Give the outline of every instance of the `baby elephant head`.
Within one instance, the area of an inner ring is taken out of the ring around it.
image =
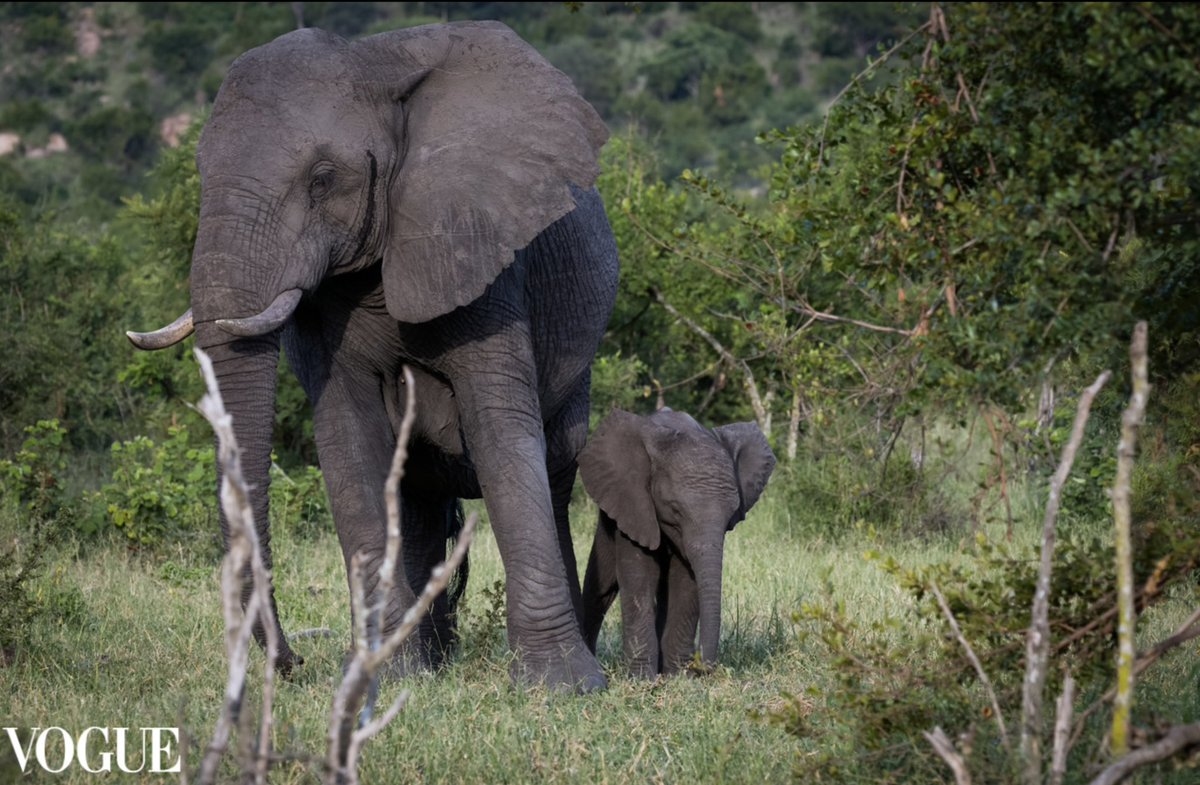
[[[701,654],[705,663],[715,663],[720,632],[721,586],[724,535],[742,520],[760,497],[776,463],[766,438],[755,424],[747,422],[706,429],[685,413],[664,410],[645,417],[615,410],[601,423],[577,459],[584,487],[625,537],[650,552],[665,548],[683,559],[695,584],[696,600],[682,602],[669,597],[672,607],[686,606],[693,617],[682,622],[671,620],[667,626],[685,630],[687,650],[682,656],[690,658],[699,622]],[[662,655],[671,669],[670,643],[664,639]],[[673,577],[671,592],[679,585]]]

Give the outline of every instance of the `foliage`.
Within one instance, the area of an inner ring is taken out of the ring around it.
[[[19,654],[26,627],[42,610],[30,587],[44,569],[43,556],[47,537],[45,526],[37,518],[30,531],[17,533],[7,525],[2,527],[3,540],[0,544],[0,668],[6,667]],[[8,516],[8,510],[0,509],[0,517],[6,523],[17,518]],[[6,501],[0,495],[0,503]]]
[[[96,509],[106,511],[106,522],[93,517],[84,530],[94,532],[107,522],[122,531],[128,539],[142,545],[150,545],[191,533],[215,532],[217,515],[214,491],[215,454],[208,436],[197,440],[187,425],[168,426],[166,438],[158,442],[144,436],[112,445],[112,479],[91,499]],[[306,466],[290,474],[274,463],[271,470],[271,514],[273,523],[309,540],[330,527],[330,513],[321,472],[316,467]]]
[[[176,426],[168,430],[167,438],[157,444],[145,435],[112,445],[113,469],[112,481],[104,485],[98,493],[99,506],[107,511],[108,520],[131,540],[141,544],[153,544],[169,533],[194,528],[215,529],[215,505],[212,482],[215,475],[215,454],[207,439],[202,446],[193,445],[188,427]]]
[[[677,306],[752,365],[764,385],[803,395],[810,413],[829,403],[854,404],[891,425],[922,410],[961,415],[994,405],[1021,414],[1042,379],[1072,383],[1117,357],[1134,318],[1148,318],[1157,341],[1154,366],[1165,379],[1185,371],[1196,361],[1194,300],[1200,279],[1194,221],[1180,221],[1196,211],[1200,77],[1186,44],[1200,27],[1200,16],[1188,7],[953,5],[858,78],[821,123],[800,124],[762,136],[778,150],[766,210],[760,210],[707,173],[685,173],[683,179],[706,207],[703,220],[659,224],[653,203],[641,226],[667,251],[636,261],[650,275],[676,280],[671,265],[686,261],[699,277],[722,282],[708,291],[671,292]],[[684,349],[713,356],[695,334]],[[724,392],[746,410],[746,399],[732,386]],[[623,353],[643,357],[640,347],[621,340]],[[701,390],[718,376],[715,369],[693,386]]]
[[[650,387],[639,388],[638,379],[645,374],[647,368],[639,358],[623,358],[618,352],[611,355],[603,355],[597,356],[592,366],[591,396],[592,402],[589,433],[608,412],[614,409],[633,410],[638,398],[650,396]]]
[[[830,596],[803,605],[793,618],[804,632],[823,646],[836,675],[836,685],[819,693],[826,706],[821,718],[814,717],[805,701],[790,695],[770,719],[797,737],[815,739],[822,753],[804,759],[797,768],[798,778],[837,782],[933,782],[947,780],[949,772],[920,734],[936,726],[971,729],[964,755],[981,782],[1013,782],[992,716],[992,710],[957,639],[950,635],[929,587],[937,584],[968,641],[991,676],[1011,733],[1018,719],[1025,643],[1037,569],[1037,543],[1020,548],[980,536],[973,556],[912,568],[874,550],[865,554],[913,598],[912,613],[898,613],[864,624],[846,601]],[[1112,683],[1115,591],[1110,574],[1096,566],[1114,564],[1112,537],[1089,525],[1067,529],[1055,553],[1050,612],[1053,664],[1058,680],[1067,671],[1079,682],[1082,695],[1097,695]],[[1139,613],[1163,598],[1166,587],[1189,579],[1200,558],[1196,508],[1185,518],[1143,528],[1135,565]]]
[[[63,474],[67,466],[66,432],[57,420],[43,420],[25,428],[26,438],[12,460],[0,460],[0,498],[9,497],[21,503],[35,520],[56,516],[64,505]]]

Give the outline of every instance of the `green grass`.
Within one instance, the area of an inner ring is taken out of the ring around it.
[[[580,697],[511,686],[503,629],[495,620],[499,600],[491,590],[503,575],[491,530],[483,524],[471,551],[472,574],[464,606],[461,650],[441,673],[387,685],[381,700],[388,701],[403,685],[414,691],[407,709],[363,752],[363,782],[525,783],[782,782],[790,779],[796,758],[813,752],[813,739],[799,740],[757,715],[781,705],[783,693],[818,695],[835,683],[819,642],[800,635],[790,615],[802,603],[833,593],[864,623],[908,608],[911,600],[863,552],[880,544],[861,531],[821,535],[803,511],[786,505],[769,490],[762,503],[727,539],[721,668],[707,678],[669,678],[653,684],[631,680],[621,671],[618,608],[613,609],[602,633],[598,653],[611,678],[608,692]],[[58,545],[34,588],[47,611],[27,630],[21,654],[10,667],[0,669],[0,719],[4,726],[61,726],[77,733],[90,726],[183,726],[194,740],[206,743],[217,715],[226,676],[215,559],[206,535],[200,546],[178,544],[136,554],[117,542]],[[277,693],[273,747],[299,758],[273,769],[271,783],[317,782],[303,756],[323,756],[328,710],[349,638],[348,600],[340,550],[332,531],[301,539],[287,526],[275,528],[276,584],[283,622],[288,632],[326,626],[333,636],[306,638],[294,644],[307,662]],[[1144,680],[1140,699],[1154,702],[1155,714],[1171,721],[1194,720],[1200,706],[1195,695],[1198,673],[1194,646],[1177,653]],[[909,565],[956,558],[969,538],[960,530],[959,537],[910,538],[887,546],[888,552]],[[1140,628],[1145,643],[1164,637],[1189,611],[1190,593],[1184,592],[1146,616]],[[575,507],[576,555],[585,564],[595,517],[594,507],[585,503]],[[1017,537],[1035,542],[1041,518],[1022,515]],[[94,777],[74,766],[54,782],[91,783]],[[813,720],[822,722],[823,698],[811,697]],[[145,775],[127,781],[162,781],[164,777]],[[255,650],[251,663],[260,670],[264,658]]]

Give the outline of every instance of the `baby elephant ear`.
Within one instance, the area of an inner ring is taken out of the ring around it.
[[[427,321],[480,298],[488,286],[540,232],[577,206],[571,188],[590,189],[599,173],[598,152],[609,134],[601,118],[573,87],[572,81],[502,23],[465,22],[412,28],[363,39],[358,49],[365,53],[389,53],[394,68],[411,76],[394,79],[403,108],[403,127],[397,130],[404,158],[392,187],[387,243],[383,256],[383,279],[387,309],[396,320],[413,323]]]
[[[658,549],[660,542],[660,533],[651,490],[651,462],[644,444],[643,432],[650,424],[645,419],[616,409],[603,420],[577,458],[581,478],[588,493],[626,536],[647,549]]]
[[[733,523],[740,522],[760,497],[777,462],[766,438],[755,423],[743,422],[714,428],[714,432],[733,458],[742,502],[740,516]]]

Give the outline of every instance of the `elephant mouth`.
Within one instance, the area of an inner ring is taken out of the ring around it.
[[[298,288],[287,290],[277,296],[269,306],[259,313],[248,317],[231,319],[219,319],[214,322],[224,332],[237,337],[257,337],[273,332],[283,325],[295,310],[302,296],[302,291]],[[126,335],[134,346],[143,350],[157,350],[176,345],[194,333],[195,327],[193,312],[191,308],[169,325],[151,332],[126,331]]]

